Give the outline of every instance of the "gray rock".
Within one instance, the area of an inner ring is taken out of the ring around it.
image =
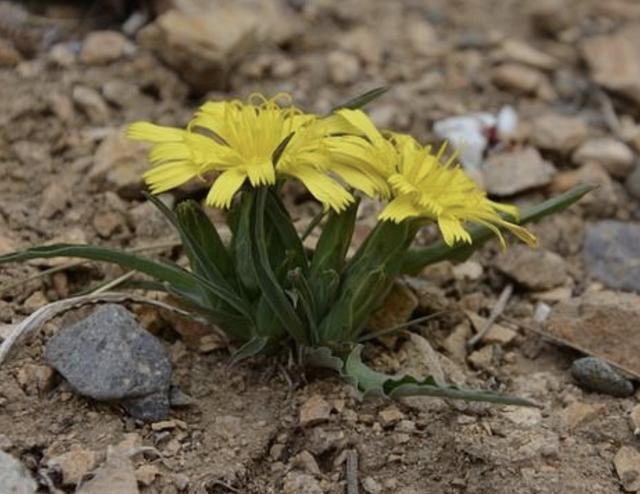
[[[45,353],[46,360],[67,379],[71,386],[81,394],[97,400],[122,400],[123,405],[132,416],[146,420],[158,420],[166,417],[169,407],[169,384],[171,373],[171,365],[166,351],[158,340],[139,326],[131,314],[121,306],[110,304],[96,310],[93,314],[72,326],[59,332],[48,342]]]
[[[0,492],[10,494],[34,494],[37,489],[37,484],[32,478],[28,470],[17,460],[12,456],[4,452],[0,451]]]
[[[611,220],[604,220],[589,227],[586,232],[583,250],[583,258],[589,274],[611,288],[630,291],[640,292],[640,245],[640,224],[615,221]]]
[[[633,384],[610,366],[606,361],[593,357],[586,357],[574,361],[570,371],[573,378],[575,379],[579,386],[585,389],[613,396],[624,397],[632,395],[634,392]]]
[[[495,264],[496,268],[528,289],[541,291],[555,288],[564,284],[567,278],[567,270],[565,260],[556,253],[539,248],[533,249],[524,245],[515,245],[497,257]]]

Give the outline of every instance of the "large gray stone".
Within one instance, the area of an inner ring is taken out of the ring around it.
[[[589,227],[586,232],[583,251],[583,258],[589,274],[609,287],[622,290],[640,292],[640,224],[615,221],[611,220],[604,220]]]
[[[0,450],[0,491],[4,494],[34,494],[37,489],[37,484],[32,478],[28,470],[17,460],[12,456]]]
[[[47,361],[63,375],[74,389],[81,394],[97,400],[122,400],[122,404],[132,416],[147,420],[156,420],[166,417],[169,407],[168,393],[171,373],[171,365],[165,349],[155,337],[139,326],[131,314],[121,306],[109,304],[74,325],[59,332],[48,342],[45,354]]]

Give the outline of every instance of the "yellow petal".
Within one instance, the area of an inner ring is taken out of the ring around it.
[[[246,169],[246,173],[252,186],[257,187],[264,185],[271,185],[275,183],[275,171],[271,159],[267,159],[261,161],[247,164]]]
[[[126,134],[129,139],[160,143],[168,141],[180,141],[185,134],[185,130],[177,128],[157,125],[149,122],[140,121],[130,124],[127,128]]]
[[[302,182],[313,196],[324,205],[338,212],[342,211],[354,200],[352,195],[336,182],[325,174],[316,170],[311,167],[297,167],[294,172],[289,174]]]
[[[343,118],[349,124],[362,133],[370,139],[382,138],[381,134],[366,114],[360,110],[343,109],[337,111],[336,114]]]
[[[405,219],[412,217],[417,217],[424,216],[424,212],[415,206],[411,197],[406,195],[397,197],[387,204],[387,205],[379,215],[379,219],[383,221],[392,221],[399,223]]]
[[[460,221],[454,218],[441,217],[438,218],[438,225],[444,240],[447,245],[451,246],[460,241],[471,244],[472,240],[470,234],[466,231]]]
[[[153,194],[163,192],[179,186],[198,175],[198,169],[191,161],[184,161],[182,162],[174,162],[162,164],[154,167],[147,171],[143,176],[145,181],[149,186]]]
[[[206,203],[215,207],[224,208],[229,208],[234,196],[243,184],[247,177],[242,171],[236,168],[232,168],[219,175],[214,182],[206,198]]]

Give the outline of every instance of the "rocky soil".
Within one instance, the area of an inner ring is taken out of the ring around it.
[[[526,206],[585,181],[598,185],[580,204],[533,227],[541,242],[537,251],[515,245],[503,254],[493,242],[460,265],[440,264],[400,281],[370,327],[383,329],[425,314],[435,316],[400,335],[370,342],[364,355],[371,364],[388,372],[437,373],[454,383],[500,390],[535,400],[541,408],[510,408],[415,397],[397,402],[356,399],[348,386],[330,375],[301,375],[283,359],[228,366],[229,349],[211,331],[158,309],[125,303],[140,324],[158,337],[173,368],[171,384],[185,394],[166,419],[148,422],[132,418],[126,405],[83,398],[50,366],[44,348],[54,335],[92,313],[92,306],[70,311],[51,321],[16,350],[0,369],[0,486],[13,482],[17,492],[152,493],[508,493],[640,492],[640,394],[634,391],[640,372],[640,164],[640,4],[632,0],[457,1],[311,0],[178,0],[0,3],[0,253],[48,241],[86,242],[140,249],[180,261],[173,233],[141,194],[146,149],[123,138],[123,124],[140,119],[181,126],[204,99],[290,92],[305,109],[319,112],[375,86],[390,85],[390,91],[367,109],[378,125],[414,134],[423,141],[465,143],[461,156],[463,167],[496,198]],[[91,291],[123,274],[117,267],[53,260],[0,267],[0,339],[7,336],[11,327],[47,303]],[[286,195],[302,229],[319,207],[293,186]],[[164,197],[168,203],[205,195],[200,184],[192,184]],[[358,236],[365,236],[373,221],[375,208],[365,205]],[[490,323],[490,329],[468,346],[468,341]]]

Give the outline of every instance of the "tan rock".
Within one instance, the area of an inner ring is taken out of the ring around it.
[[[534,249],[524,245],[515,245],[496,258],[495,263],[496,268],[522,285],[532,290],[548,290],[564,284],[567,278],[567,271],[566,264],[563,258],[557,254],[540,248]]]
[[[443,342],[443,347],[452,358],[459,363],[465,362],[467,355],[467,343],[471,336],[471,330],[469,322],[465,321],[456,326]]]
[[[631,428],[635,436],[640,436],[640,405],[636,405],[632,410],[629,416],[630,424]]]
[[[301,426],[305,427],[317,425],[317,424],[328,421],[330,419],[331,407],[329,403],[320,395],[313,395],[301,406],[299,419]]]
[[[640,376],[640,363],[637,357],[640,352],[640,341],[637,337],[637,322],[640,318],[640,296],[632,293],[605,291],[587,291],[579,297],[555,306],[545,328],[550,336],[591,355],[605,359],[615,366]]]
[[[406,33],[408,44],[418,56],[435,56],[442,53],[443,47],[439,37],[430,23],[418,17],[411,16],[408,20],[405,33]]]
[[[632,24],[615,34],[597,36],[587,39],[581,43],[581,51],[590,69],[593,79],[605,88],[618,93],[632,100],[637,104],[640,104],[640,59],[637,52],[637,48],[640,44],[640,24]]]
[[[485,163],[483,169],[484,182],[488,192],[498,196],[508,196],[529,189],[549,184],[556,172],[555,167],[549,162],[543,159],[538,151],[530,146],[520,149],[491,155]]]
[[[503,64],[495,68],[492,73],[492,81],[499,87],[504,89],[527,94],[534,93],[542,83],[544,79],[544,75],[540,72],[534,69],[522,65],[509,63],[510,64]]]
[[[115,233],[123,228],[125,221],[124,217],[120,213],[113,211],[98,211],[93,218],[92,224],[97,233],[103,238],[110,238]]]
[[[559,62],[556,58],[533,47],[523,41],[514,39],[509,39],[504,42],[498,55],[501,60],[523,64],[539,69],[546,70],[553,70],[559,66]]]
[[[171,420],[166,420],[152,423],[151,426],[152,430],[157,431],[171,430],[177,428],[183,429],[183,430],[187,429],[187,425],[184,421],[176,419],[169,419]]]
[[[406,417],[397,407],[392,405],[380,411],[378,415],[380,422],[383,427],[390,427],[398,423]]]
[[[304,450],[294,457],[293,462],[293,466],[301,469],[305,471],[314,475],[321,476],[322,474],[315,458],[309,451]]]
[[[578,402],[574,402],[562,410],[561,410],[560,415],[562,422],[571,430],[572,430],[594,419],[601,413],[605,406]]]
[[[72,449],[66,453],[50,458],[47,462],[47,467],[59,469],[62,475],[62,482],[66,485],[74,485],[79,483],[87,473],[91,471],[96,466],[96,455],[93,451],[78,447],[77,449]]]
[[[142,175],[147,168],[147,152],[148,146],[127,139],[125,133],[125,127],[111,129],[96,150],[93,165],[89,172],[89,177],[92,181],[105,183],[107,187],[117,192],[121,197],[129,199],[139,198],[144,188]]]
[[[619,203],[613,181],[607,172],[599,163],[589,162],[576,170],[564,171],[557,174],[553,179],[550,185],[550,189],[555,192],[564,192],[568,190],[572,187],[581,183],[589,183],[598,187],[582,198],[579,203],[581,207],[591,213],[603,217],[611,215],[616,209]]]
[[[616,454],[613,461],[616,471],[623,485],[623,489],[627,492],[636,492],[640,490],[640,453],[634,448],[630,446],[623,446]]]
[[[144,486],[150,486],[154,482],[156,478],[160,476],[160,472],[159,468],[154,465],[150,464],[146,464],[141,466],[136,469],[134,474],[136,479],[138,483]]]
[[[55,384],[55,371],[49,366],[37,364],[26,364],[19,369],[16,377],[18,382],[27,395],[35,395],[39,393],[45,393],[51,390]]]
[[[494,350],[493,345],[487,345],[470,354],[468,358],[469,363],[477,370],[488,370],[492,368],[494,363]]]
[[[572,160],[576,163],[582,165],[587,163],[596,162],[603,166],[608,171],[611,176],[618,178],[624,178],[633,170],[634,155],[631,149],[625,144],[612,138],[599,138],[589,140],[584,143],[573,153]]]
[[[494,322],[486,333],[482,340],[485,343],[490,344],[494,343],[505,346],[511,343],[517,335],[517,331],[512,330]],[[467,316],[471,322],[476,332],[482,331],[486,327],[487,319],[471,311],[466,311]]]
[[[515,424],[527,427],[531,427],[536,426],[542,422],[542,412],[537,408],[533,408],[509,406],[504,408],[502,414],[508,419]]]
[[[563,153],[567,153],[571,151],[581,144],[587,138],[587,127],[583,121],[577,118],[564,116],[554,113],[549,113],[537,117],[533,122],[531,130],[531,142],[537,147],[541,149]]]
[[[106,462],[95,472],[95,476],[89,481],[83,484],[77,492],[79,494],[138,494],[139,492],[133,466],[127,456],[123,455],[116,450],[108,449]]]
[[[134,51],[135,47],[122,33],[115,31],[93,31],[88,34],[83,43],[80,53],[80,59],[83,63],[96,65],[111,63]]]
[[[334,83],[340,85],[350,84],[356,81],[361,71],[360,63],[357,57],[349,53],[338,51],[332,51],[327,56],[327,66],[330,80]]]
[[[102,97],[95,89],[85,86],[78,85],[73,88],[72,95],[72,99],[78,106],[88,117],[93,123],[101,123],[107,120],[110,114],[110,110]]]
[[[472,260],[468,260],[453,267],[453,271],[454,277],[458,280],[462,280],[466,279],[473,280],[477,280],[481,278],[484,272],[484,270],[481,264]]]
[[[49,303],[49,301],[43,291],[37,291],[32,294],[24,301],[23,305],[23,309],[31,313]]]
[[[160,15],[138,33],[138,41],[140,45],[154,52],[170,66],[174,68],[194,89],[201,92],[224,88],[231,67],[261,45],[280,44],[291,39],[300,29],[300,24],[283,3],[261,1],[248,3],[231,0],[184,0]]]

